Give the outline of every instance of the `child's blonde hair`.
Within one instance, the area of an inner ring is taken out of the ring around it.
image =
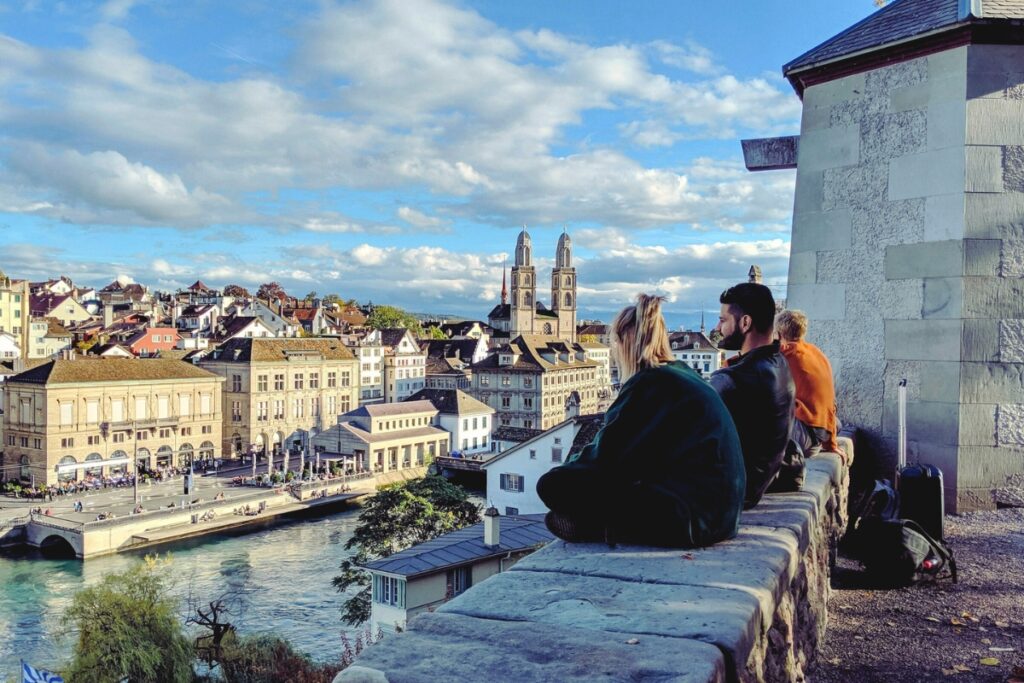
[[[808,320],[805,314],[799,310],[791,310],[787,309],[778,313],[775,319],[775,329],[777,334],[782,341],[794,342],[802,340],[806,333],[808,328]]]
[[[623,383],[641,369],[656,367],[662,363],[673,360],[664,319],[661,312],[662,297],[644,294],[638,294],[635,305],[627,306],[616,317],[612,324],[612,333],[615,357],[619,368],[620,379]]]

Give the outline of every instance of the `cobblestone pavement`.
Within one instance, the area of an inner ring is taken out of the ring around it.
[[[1017,678],[1024,682],[1024,509],[1007,509],[947,517],[946,533],[960,568],[960,582],[891,590],[875,590],[865,587],[858,563],[842,558],[833,578],[833,590],[829,602],[829,622],[824,652],[807,678],[812,683],[953,681],[1004,683]]]

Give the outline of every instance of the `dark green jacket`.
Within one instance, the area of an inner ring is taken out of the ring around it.
[[[613,488],[621,491],[632,485],[638,485],[655,496],[664,496],[676,519],[650,520],[657,525],[683,525],[682,537],[692,539],[692,545],[702,546],[733,537],[737,532],[745,488],[745,468],[738,434],[730,414],[716,392],[691,368],[682,362],[671,362],[657,368],[641,370],[627,381],[605,416],[604,425],[593,441],[568,462],[566,467],[597,468]],[[615,501],[609,501],[609,506],[614,509]]]

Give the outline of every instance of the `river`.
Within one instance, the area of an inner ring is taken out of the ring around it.
[[[351,554],[343,546],[353,533],[358,514],[357,508],[319,518],[292,520],[247,533],[213,535],[160,547],[149,552],[171,553],[172,592],[185,616],[191,596],[199,600],[212,600],[227,592],[236,596],[233,613],[228,617],[242,635],[270,632],[287,638],[297,648],[322,661],[340,656],[340,635],[345,625],[340,621],[340,607],[344,599],[330,584],[342,559]],[[38,667],[59,667],[69,658],[74,636],[61,636],[61,615],[78,589],[95,583],[108,573],[122,571],[141,559],[142,553],[114,555],[82,561],[44,559],[34,554],[0,554],[0,681],[18,672],[21,658]]]

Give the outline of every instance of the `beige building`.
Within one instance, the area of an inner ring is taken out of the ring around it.
[[[393,403],[403,401],[425,387],[426,361],[427,354],[420,347],[412,332],[404,328],[381,329],[380,336],[384,351],[383,362],[383,371],[384,398],[386,403]]]
[[[8,378],[4,393],[4,476],[33,480],[38,484],[79,479],[85,474],[106,475],[132,470],[132,455],[144,468],[185,464],[191,456],[206,458],[219,457],[221,377],[179,360],[106,358],[92,359],[54,359]]]
[[[224,377],[222,446],[225,457],[237,457],[251,448],[253,452],[280,452],[282,448],[306,445],[308,438],[336,422],[338,415],[346,413],[359,404],[359,368],[357,359],[340,340],[331,338],[236,338],[226,342],[200,362],[201,367]]]
[[[33,318],[30,323],[30,342],[28,358],[51,358],[63,351],[71,348],[73,338],[71,333],[63,327],[59,321],[53,318]]]
[[[328,456],[340,456],[346,466],[357,472],[387,473],[393,471],[428,465],[438,456],[446,456],[450,449],[450,433],[433,425],[439,411],[428,399],[391,404],[374,404],[362,406],[338,418],[338,424],[313,438],[312,443],[316,449]]]
[[[548,429],[575,415],[596,413],[598,402],[600,363],[587,357],[587,351],[579,344],[543,336],[521,335],[479,363],[473,365],[473,384],[470,393],[478,400],[496,409],[498,425],[534,429]]]
[[[0,271],[0,332],[6,332],[15,336],[18,340],[22,359],[29,356],[29,282],[22,280],[13,280]]]

